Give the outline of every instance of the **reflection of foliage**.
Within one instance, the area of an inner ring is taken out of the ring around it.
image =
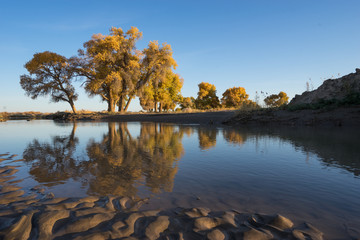
[[[84,163],[86,171],[90,171],[94,178],[90,182],[89,193],[102,195],[110,193],[117,195],[131,196],[135,195],[137,191],[133,183],[141,178],[141,167],[140,156],[137,150],[138,145],[135,139],[132,138],[126,127],[126,123],[119,123],[119,128],[117,131],[116,128],[115,123],[109,123],[109,130],[108,134],[104,135],[103,140],[99,143],[94,142],[93,140],[88,143],[87,150],[89,161]]]
[[[180,159],[183,153],[183,147],[181,141],[183,135],[181,131],[175,131],[174,127],[170,125],[155,124],[141,124],[141,133],[139,138],[133,138],[127,128],[127,123],[109,123],[108,125],[108,133],[104,135],[100,143],[90,139],[86,149],[88,157],[88,161],[83,161],[75,160],[73,156],[78,139],[74,137],[76,126],[75,124],[71,134],[67,137],[62,137],[58,136],[54,137],[52,144],[47,143],[41,144],[38,140],[34,140],[27,148],[23,154],[26,161],[32,162],[32,168],[30,174],[34,175],[36,180],[49,186],[58,184],[72,178],[78,178],[87,179],[89,186],[88,195],[103,195],[110,194],[134,197],[137,193],[137,187],[143,182],[151,191],[156,193],[162,190],[167,191],[172,191],[174,178],[177,171],[177,160]]]
[[[162,188],[166,191],[172,191],[173,180],[178,168],[174,165],[174,161],[180,158],[183,152],[183,148],[181,142],[181,135],[174,131],[173,126],[165,126],[153,124],[142,124],[141,129],[141,134],[139,139],[133,139],[128,130],[125,123],[119,123],[119,129],[115,130],[115,123],[109,123],[109,134],[105,135],[100,143],[96,143],[92,140],[88,145],[87,150],[89,158],[88,167],[94,178],[90,183],[90,190],[91,194],[103,194],[110,193],[118,195],[135,196],[137,191],[136,184],[142,180],[144,175],[146,184],[150,188],[152,192],[159,192]]]
[[[179,129],[181,133],[182,134],[186,134],[187,136],[191,136],[194,132],[194,128],[189,126],[181,125],[180,124]]]
[[[153,192],[159,192],[162,187],[166,191],[171,192],[173,187],[173,180],[177,171],[176,161],[183,155],[183,147],[181,142],[182,134],[174,131],[174,127],[170,125],[166,125],[149,123],[143,123],[142,125],[140,139],[140,146],[147,156],[143,162],[144,174],[146,177],[146,184],[150,187]]]
[[[215,146],[216,144],[217,129],[215,128],[199,128],[198,131],[199,145],[202,150],[206,150],[211,148]]]
[[[52,143],[41,143],[35,138],[32,143],[30,143],[24,151],[23,154],[24,159],[28,162],[32,162],[32,166],[30,172],[30,174],[34,176],[37,181],[41,183],[46,183],[46,185],[50,186],[58,184],[60,181],[64,181],[72,177],[77,176],[76,161],[73,156],[79,139],[74,136],[76,128],[76,124],[74,123],[72,131],[69,136],[56,136],[52,138]]]
[[[246,135],[243,134],[239,131],[237,131],[233,129],[224,129],[223,134],[224,138],[226,141],[235,145],[242,145],[246,140]]]

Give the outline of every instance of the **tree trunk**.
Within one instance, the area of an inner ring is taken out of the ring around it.
[[[162,103],[160,101],[159,106],[159,112],[162,112]]]
[[[124,107],[123,109],[124,101],[123,97],[121,94],[118,104],[118,111],[120,112],[124,112]]]
[[[108,112],[115,112],[115,103],[113,98],[111,97],[113,96],[110,96],[108,102]]]
[[[69,103],[71,107],[74,114],[76,114],[76,110],[73,100],[71,100],[73,99],[69,100]]]
[[[129,96],[128,103],[127,101],[126,105],[124,109],[124,112],[126,112],[128,108],[133,97],[134,96]]]
[[[157,102],[155,100],[154,105],[154,112],[157,112]]]
[[[72,143],[76,142],[74,141],[75,139],[75,134],[77,126],[77,123],[75,122],[73,122],[73,127],[70,137],[70,142]]]
[[[110,122],[108,123],[109,135],[109,148],[112,149],[113,149],[115,141],[115,138],[117,134],[116,133],[116,126],[114,122]]]

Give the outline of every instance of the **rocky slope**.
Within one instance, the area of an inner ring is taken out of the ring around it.
[[[290,101],[289,106],[304,104],[313,104],[317,103],[322,100],[342,100],[346,98],[350,94],[356,93],[360,94],[360,69],[357,68],[355,73],[349,74],[337,79],[329,79],[325,81],[320,87],[315,90],[311,91],[307,91],[300,95],[297,95]]]

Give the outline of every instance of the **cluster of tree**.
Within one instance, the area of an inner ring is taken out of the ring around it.
[[[212,84],[203,82],[198,85],[199,89],[197,98],[190,97],[186,97],[182,99],[180,106],[182,109],[189,108],[202,109],[227,108],[260,108],[257,102],[250,100],[248,95],[243,87],[235,87],[227,89],[222,95],[221,102],[216,94],[216,87]],[[287,103],[289,98],[283,91],[278,94],[271,95],[263,100],[268,107],[278,107],[282,105]]]
[[[34,54],[33,58],[24,65],[30,75],[21,75],[20,84],[27,94],[34,99],[43,95],[50,95],[53,102],[64,101],[70,104],[74,113],[77,113],[74,104],[78,97],[72,82],[77,79],[83,79],[85,89],[90,96],[99,95],[108,105],[108,112],[114,112],[117,105],[120,112],[126,111],[132,99],[136,96],[140,97],[143,106],[150,109],[149,104],[155,109],[172,109],[180,98],[180,91],[183,81],[179,75],[172,73],[177,65],[172,56],[172,50],[170,45],[165,43],[161,45],[156,41],[151,41],[143,51],[136,50],[136,42],[142,37],[142,33],[135,27],[131,27],[126,33],[120,28],[111,28],[109,35],[95,34],[89,42],[84,43],[84,49],[80,49],[78,56],[68,58],[48,51]]]
[[[109,112],[114,112],[117,105],[119,112],[126,112],[133,98],[137,96],[140,100],[140,104],[144,110],[156,112],[174,110],[179,103],[181,108],[211,109],[218,108],[255,108],[259,107],[257,102],[251,101],[244,88],[240,87],[229,88],[223,93],[220,101],[216,94],[216,88],[213,84],[202,82],[198,85],[199,89],[197,98],[189,97],[182,97],[181,92],[184,80],[172,71],[178,66],[172,55],[171,45],[165,43],[161,45],[156,41],[151,41],[145,49],[141,51],[137,50],[136,44],[143,34],[135,27],[131,27],[126,33],[120,28],[112,27],[109,35],[96,34],[88,41],[83,44],[84,48],[79,50],[78,56],[67,58],[56,53],[47,51],[34,54],[33,58],[24,65],[30,74],[20,76],[20,83],[26,94],[35,99],[39,96],[50,95],[53,102],[65,101],[69,103],[74,113],[76,113],[75,102],[78,96],[72,82],[78,79],[84,80],[83,85],[87,93],[91,96],[100,96],[103,101],[107,102]],[[281,92],[277,95],[272,95],[264,99],[267,106],[274,107],[286,104],[288,100],[286,93]]]

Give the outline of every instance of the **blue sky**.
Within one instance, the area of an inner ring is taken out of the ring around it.
[[[96,33],[108,34],[111,27],[120,27],[126,30],[133,26],[137,26],[144,36],[138,43],[138,49],[144,49],[150,40],[169,43],[172,47],[178,66],[176,70],[184,79],[183,96],[196,96],[198,89],[197,85],[203,81],[215,84],[219,98],[227,88],[238,86],[244,87],[253,100],[257,90],[271,94],[285,91],[291,98],[296,94],[301,94],[306,88],[306,82],[310,79],[315,89],[327,78],[342,76],[360,68],[360,1],[340,0],[336,1],[328,0],[294,0],[194,1],[168,1],[164,0],[124,1],[37,1],[1,1],[0,13],[0,111],[31,111],[53,112],[71,109],[66,103],[50,103],[48,97],[40,97],[36,101],[26,96],[19,83],[19,76],[27,73],[24,64],[31,59],[35,52],[50,51],[69,57],[77,54],[77,50]],[[99,97],[89,98],[83,90],[79,88],[79,100],[75,103],[77,109],[104,110],[108,107]],[[130,107],[131,112],[142,109],[136,100]]]

